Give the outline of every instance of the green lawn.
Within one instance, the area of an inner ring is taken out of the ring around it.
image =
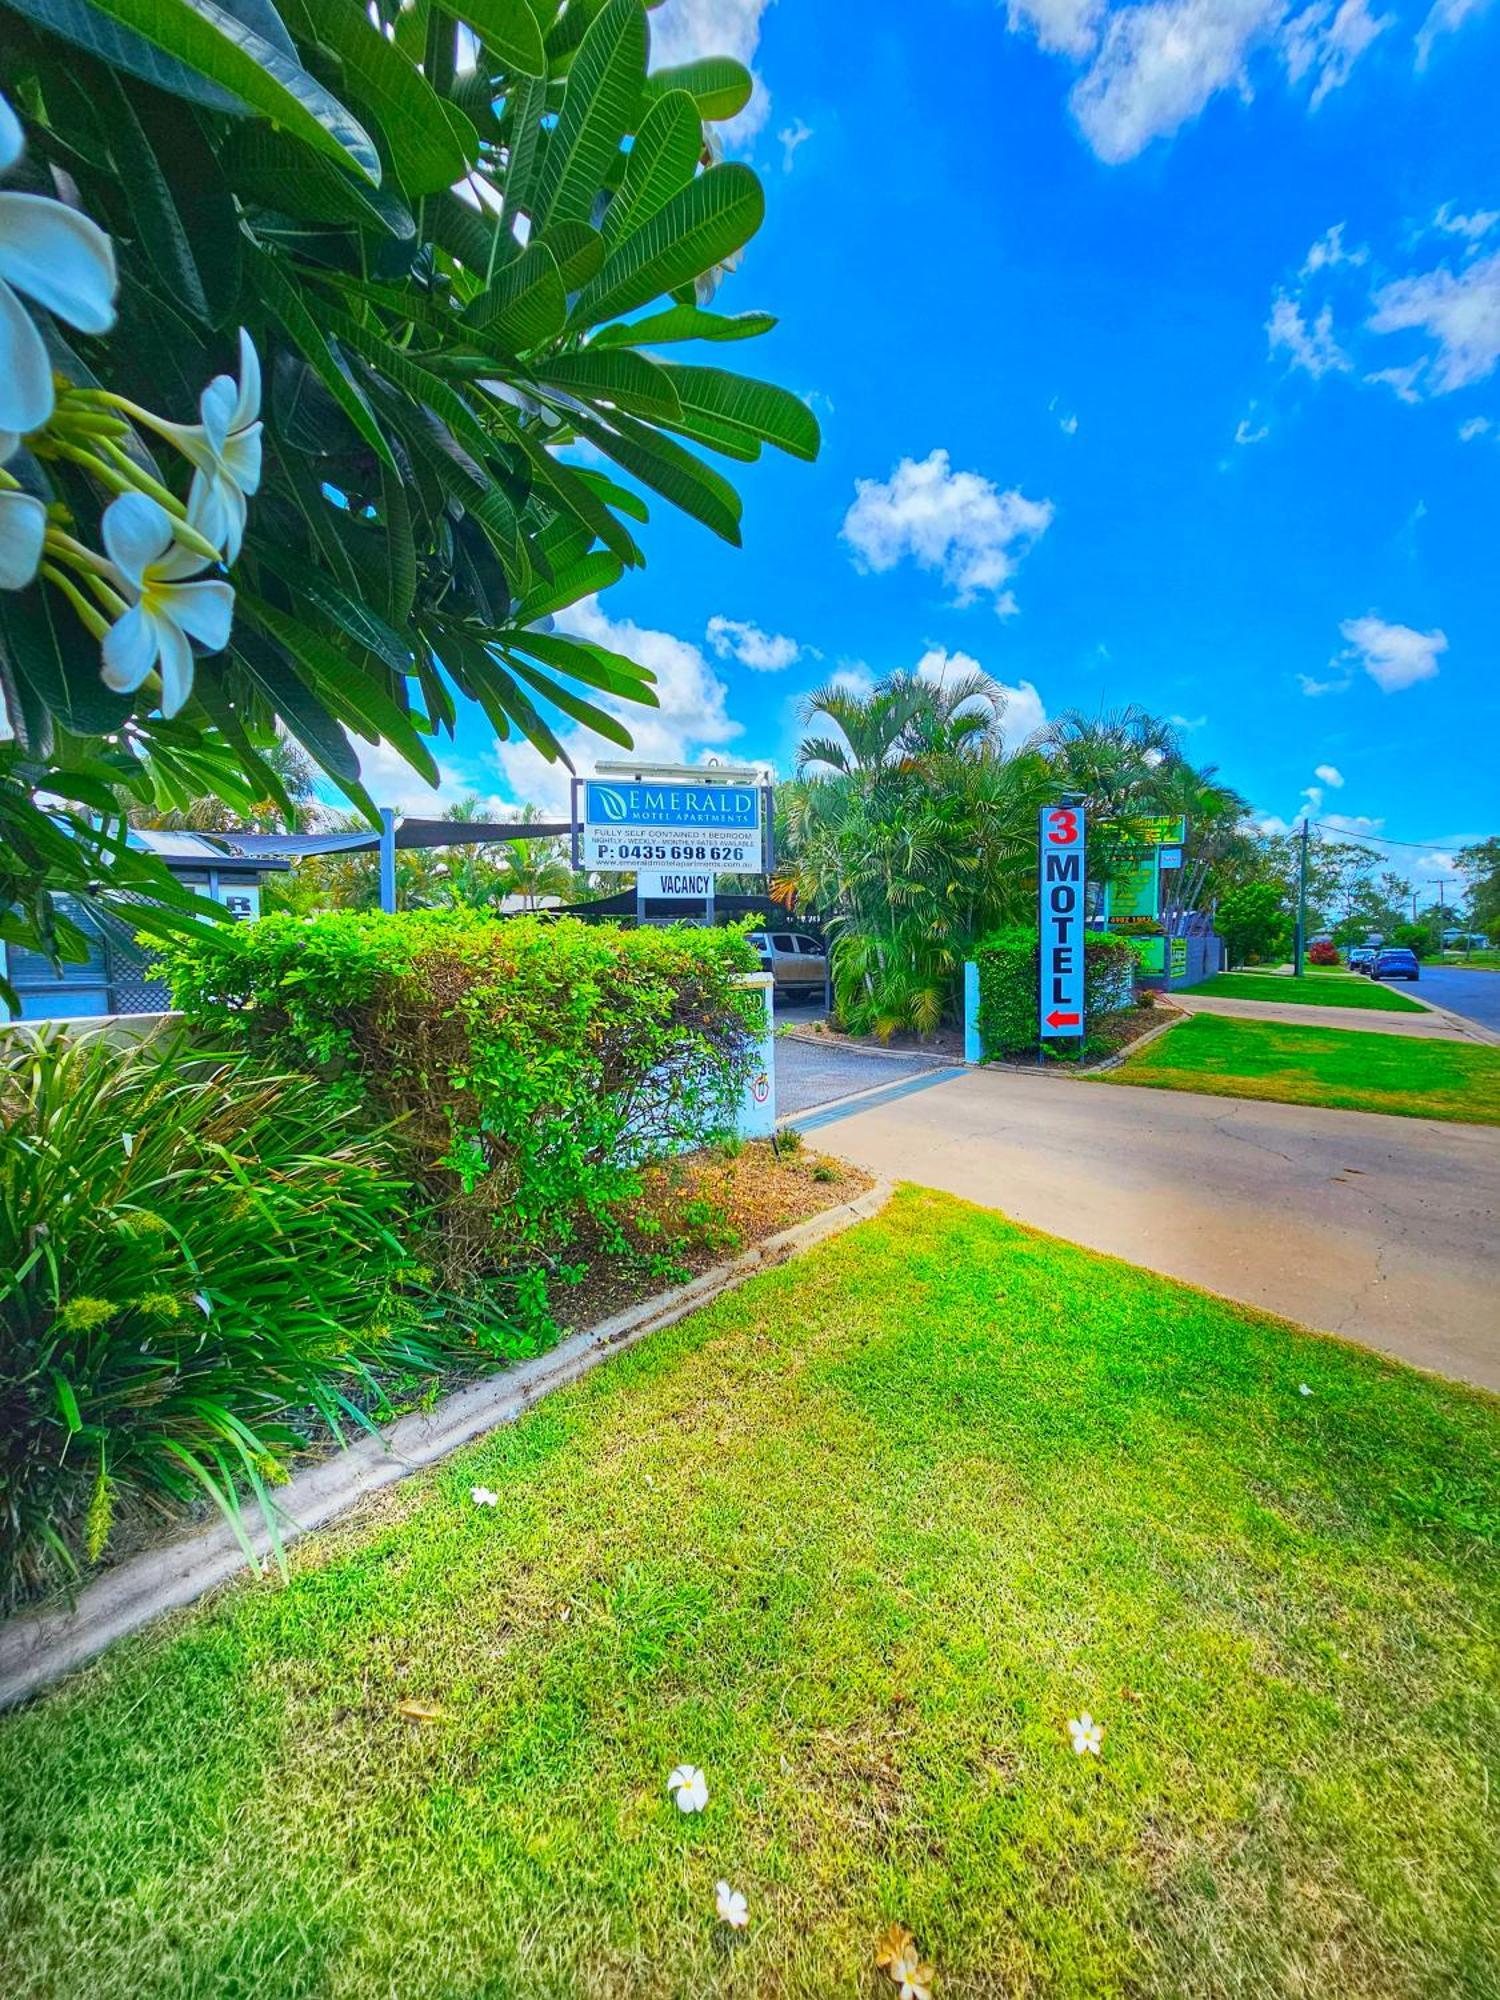
[[[1500,1124],[1500,1049],[1471,1044],[1202,1014],[1191,1016],[1096,1081],[1182,1090],[1473,1123]]]
[[[1275,972],[1247,970],[1216,975],[1188,990],[1195,995],[1283,1004],[1382,1010],[1393,1012],[1419,1012],[1424,1010],[1408,993],[1343,970],[1306,974],[1299,978]]]
[[[872,1955],[888,1923],[908,1924],[938,1969],[938,1996],[1489,1996],[1499,1991],[1500,1405],[929,1193],[904,1190],[882,1218],[723,1299],[294,1553],[291,1585],[243,1586],[133,1642],[0,1726],[0,1989],[33,2000],[202,1994],[206,2000],[509,2000],[509,1996],[893,1996]],[[707,1772],[708,1809],[687,1818],[667,1798],[667,1772],[685,1758]],[[721,1877],[749,1897],[749,1930],[732,1936],[713,1914]],[[1101,1758],[1073,1753],[1066,1724],[1087,1708],[1106,1727]]]

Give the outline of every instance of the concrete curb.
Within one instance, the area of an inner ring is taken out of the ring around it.
[[[429,1412],[406,1416],[377,1436],[368,1437],[297,1474],[277,1496],[283,1546],[345,1513],[358,1501],[439,1461],[487,1431],[515,1421],[545,1396],[577,1380],[654,1330],[665,1328],[750,1278],[877,1214],[894,1192],[890,1181],[878,1181],[870,1190],[748,1248],[734,1259],[563,1341],[547,1354],[453,1392]],[[161,1548],[145,1551],[85,1586],[69,1609],[20,1616],[0,1627],[0,1709],[22,1701],[168,1611],[186,1606],[248,1566],[246,1552],[225,1522],[217,1521]],[[246,1535],[258,1561],[273,1550],[264,1522],[245,1520]]]

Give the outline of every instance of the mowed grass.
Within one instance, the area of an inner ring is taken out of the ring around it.
[[[895,1992],[873,1969],[874,1944],[893,1919],[914,1929],[946,1996],[1488,1996],[1500,1991],[1500,1562],[1500,1405],[925,1191],[903,1190],[881,1218],[721,1300],[293,1554],[291,1583],[246,1584],[132,1642],[0,1726],[0,1989],[9,1995],[480,2000],[480,1996],[870,1996]],[[664,1781],[682,1758],[707,1771],[708,1810],[680,1816]],[[720,1877],[749,1896],[750,1929],[733,1936],[714,1920]],[[1102,1758],[1074,1755],[1065,1725],[1085,1708],[1106,1725]],[[441,1711],[425,1723],[400,1718],[407,1700]]]
[[[1406,992],[1396,990],[1387,982],[1379,982],[1345,971],[1305,974],[1301,978],[1272,971],[1251,970],[1217,974],[1188,990],[1194,995],[1286,1005],[1290,1004],[1396,1012],[1421,1012],[1423,1007]]]
[[[1095,1081],[1217,1094],[1470,1123],[1500,1124],[1500,1049],[1464,1043],[1201,1014],[1190,1017]]]

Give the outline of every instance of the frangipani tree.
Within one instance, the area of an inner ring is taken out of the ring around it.
[[[148,659],[149,633],[115,641],[109,674],[85,604],[102,614],[92,584],[62,568],[0,592],[0,679],[13,740],[0,754],[0,824],[26,836],[0,881],[12,929],[48,934],[48,890],[60,885],[47,827],[87,848],[88,817],[123,779],[159,795],[235,786],[257,800],[276,784],[260,748],[280,727],[365,811],[355,740],[385,741],[434,778],[433,746],[472,699],[501,738],[520,733],[555,758],[560,715],[626,747],[629,733],[595,695],[651,703],[651,674],[630,660],[554,628],[555,615],[644,560],[638,533],[654,494],[737,543],[740,500],[705,453],[743,464],[768,444],[805,459],[818,451],[817,423],[796,395],[705,360],[773,326],[770,315],[714,310],[717,280],[761,224],[764,196],[749,166],[720,158],[711,127],[744,106],[751,78],[727,58],[653,72],[644,0],[284,0],[3,0],[4,85],[25,133],[24,184],[106,236],[119,278],[112,324],[35,290],[33,322],[53,368],[57,404],[45,422],[17,424],[7,487],[123,576],[101,533],[104,509],[125,489],[149,496],[170,517],[165,549],[137,507],[123,599],[160,613],[161,585],[233,585],[230,622],[200,596]],[[66,887],[124,866],[106,837]],[[75,808],[34,817],[38,790]]]

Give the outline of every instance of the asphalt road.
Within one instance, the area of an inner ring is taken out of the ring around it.
[[[1424,965],[1416,991],[1422,998],[1472,1020],[1495,1032],[1500,1032],[1500,971],[1465,970],[1460,967]]]
[[[784,1036],[777,1039],[775,1073],[777,1118],[798,1116],[856,1093],[929,1073],[934,1066],[925,1058],[869,1052],[836,1044],[822,1045]]]
[[[817,1144],[885,1177],[939,1187],[1060,1236],[1449,1375],[1500,1390],[1500,1129],[1090,1083],[1056,1076],[980,1070],[900,1091],[819,1120]]]

